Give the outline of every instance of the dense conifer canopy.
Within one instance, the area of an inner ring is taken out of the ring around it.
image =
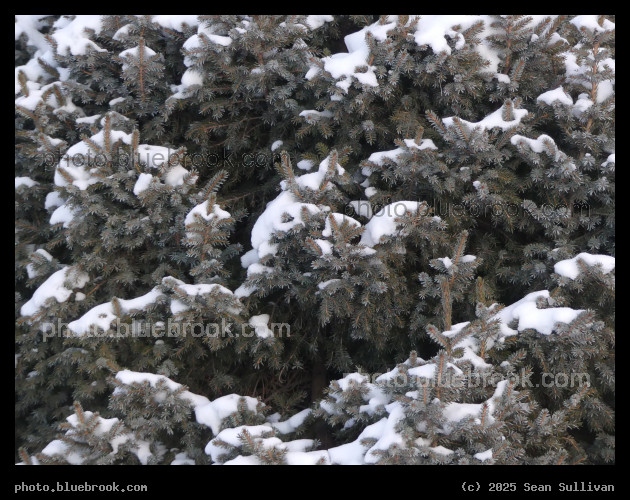
[[[614,462],[615,331],[615,16],[347,16],[262,15],[172,16],[15,16],[15,361],[16,461],[27,464],[598,464]]]

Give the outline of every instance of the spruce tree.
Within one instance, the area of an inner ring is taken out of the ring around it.
[[[15,16],[15,291],[16,461],[35,464],[373,464],[597,464],[614,462],[615,74],[615,18],[603,15],[495,16],[207,15]]]

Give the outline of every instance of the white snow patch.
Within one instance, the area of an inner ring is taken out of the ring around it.
[[[277,431],[282,434],[288,434],[294,432],[297,428],[301,426],[308,416],[312,413],[312,409],[304,409],[283,422],[275,422],[271,424],[273,428]]]
[[[183,292],[190,297],[199,296],[216,292],[227,295],[233,295],[232,291],[221,285],[217,284],[187,284],[180,280],[169,276],[164,278],[161,280],[177,287],[178,291]],[[189,310],[189,306],[179,299],[172,298],[170,306],[171,312],[174,315]]]
[[[486,450],[486,451],[474,454],[474,458],[476,458],[481,461],[489,460],[493,458],[493,452],[491,447],[490,449]]]
[[[196,215],[204,220],[209,221],[215,218],[219,220],[227,219],[231,217],[230,213],[222,209],[216,204],[212,205],[212,210],[209,210],[209,199],[197,205],[187,213],[184,223],[187,226],[197,221]]]
[[[494,77],[500,82],[503,83],[509,84],[511,80],[510,79],[509,75],[499,73],[495,73]]]
[[[207,426],[211,429],[214,435],[218,438],[221,431],[221,427],[223,420],[238,411],[238,403],[243,398],[248,411],[257,412],[258,400],[254,398],[246,396],[240,396],[236,394],[231,394],[219,398],[202,406],[199,406],[195,408],[197,422]],[[224,430],[234,432],[238,428],[233,429],[226,429]],[[269,425],[259,426],[269,429]],[[253,426],[248,426],[249,431]],[[208,447],[206,447],[206,453],[208,453]]]
[[[52,37],[57,44],[57,52],[62,55],[68,55],[68,53],[74,56],[85,55],[89,49],[99,52],[106,52],[106,49],[102,49],[87,37],[90,29],[97,35],[101,32],[102,26],[102,16],[98,15],[78,15],[71,21],[64,17],[60,18],[55,22]]]
[[[422,203],[411,201],[397,201],[384,207],[371,218],[369,222],[365,225],[365,230],[361,238],[361,244],[371,247],[381,243],[382,238],[396,234],[397,220],[408,212],[416,213],[419,209]]]
[[[57,191],[53,191],[48,193],[45,200],[45,209],[49,209],[53,208],[58,207],[64,204],[64,200]]]
[[[557,323],[570,323],[584,310],[576,310],[566,307],[559,307],[542,309],[538,309],[536,302],[539,297],[548,298],[550,293],[546,290],[534,292],[527,295],[522,299],[500,311],[495,317],[501,321],[501,325],[502,335],[507,336],[514,335],[518,333],[506,326],[517,319],[518,325],[517,330],[522,331],[526,329],[533,329],[544,335],[550,335]]]
[[[89,332],[92,328],[97,327],[104,331],[109,330],[112,322],[118,318],[114,311],[114,307],[112,302],[106,302],[91,309],[78,319],[68,324],[68,329],[78,336],[82,336]],[[140,310],[144,310],[156,302],[158,298],[164,295],[156,287],[145,295],[131,299],[117,299],[121,310],[122,314],[127,314],[133,311]]]
[[[37,181],[35,181],[28,177],[15,177],[15,187],[16,191],[19,187],[23,186],[28,187],[32,187],[39,184]]]
[[[512,111],[515,119],[507,121],[503,119],[503,106],[497,110],[478,122],[469,122],[460,118],[459,121],[472,129],[479,127],[484,130],[490,130],[494,128],[501,128],[503,131],[514,127],[520,124],[521,120],[528,115],[528,111],[524,109],[513,108]],[[455,125],[454,117],[447,117],[442,120],[445,126],[449,127]]]
[[[64,228],[68,228],[70,223],[79,210],[70,207],[64,204],[57,208],[51,215],[49,223],[53,225],[60,223],[62,223]]]
[[[137,181],[133,188],[133,192],[137,197],[141,193],[147,190],[152,182],[156,178],[150,174],[144,173],[140,173]]]
[[[615,269],[615,257],[604,255],[594,255],[587,253],[581,253],[570,259],[560,261],[554,265],[554,271],[558,274],[572,279],[576,279],[580,272],[578,264],[579,259],[589,266],[601,266],[601,270],[605,275]]]
[[[306,19],[306,23],[312,31],[319,28],[328,22],[333,22],[334,20],[333,16],[329,15],[309,15]]]
[[[196,15],[152,15],[152,21],[160,25],[165,28],[182,32],[184,23],[190,27],[194,27],[199,25],[198,16]]]
[[[46,250],[42,249],[39,249],[34,252],[34,254],[38,254],[45,258],[48,262],[52,261],[53,257]],[[36,276],[37,276],[37,274],[34,269],[33,264],[27,264],[26,269],[29,279],[31,279]]]
[[[538,96],[537,101],[541,101],[551,106],[554,102],[559,102],[566,105],[571,106],[574,104],[571,98],[564,90],[561,86],[557,88],[546,92]]]
[[[175,165],[169,169],[165,177],[165,184],[172,186],[178,186],[184,184],[184,177],[191,172],[180,165]]]
[[[267,338],[273,336],[273,331],[267,326],[271,317],[267,314],[261,314],[263,315],[252,316],[249,321],[249,323],[254,329],[257,336],[261,338]]]
[[[557,162],[563,162],[566,167],[571,171],[577,169],[574,163],[570,161],[568,156],[557,148],[555,141],[549,136],[545,134],[541,134],[537,139],[531,139],[521,135],[516,134],[509,139],[513,145],[522,147],[526,144],[532,151],[539,153],[546,152],[544,153],[549,154],[549,150],[553,151],[553,159]]]
[[[600,32],[611,31],[615,29],[615,23],[607,19],[604,19],[602,26],[599,25],[598,20],[599,15],[581,15],[573,18],[570,22],[574,25],[579,29],[586,29],[590,31],[596,32]]]
[[[130,385],[137,384],[142,385],[146,383],[155,388],[160,383],[164,384],[169,390],[174,392],[183,389],[182,385],[165,376],[151,373],[140,372],[136,372],[128,370],[121,370],[116,375],[116,379],[125,385]],[[201,409],[212,403],[206,397],[195,394],[189,391],[183,390],[177,396],[189,402],[196,412]],[[113,395],[118,395],[127,391],[127,389],[121,386],[114,388]],[[158,393],[156,402],[160,402],[160,396]]]
[[[67,301],[75,288],[82,288],[89,282],[89,275],[83,272],[74,267],[65,267],[54,273],[43,283],[38,288],[33,294],[30,300],[21,307],[20,312],[22,316],[33,316],[39,312],[46,304],[50,299],[54,299],[59,303]],[[72,288],[65,288],[67,283]]]
[[[72,180],[72,184],[81,190],[85,190],[89,186],[99,182],[99,178],[94,175],[98,168],[87,168],[88,158],[94,158],[96,154],[86,142],[82,141],[70,147],[59,163],[54,175],[54,182],[56,186],[66,186],[71,183],[60,172],[62,168]],[[131,144],[131,135],[118,130],[111,129],[110,132],[110,145],[120,141],[127,144]],[[105,146],[105,132],[102,130],[90,138],[92,142],[101,147]]]
[[[328,286],[333,283],[335,283],[341,281],[340,279],[334,278],[336,279],[332,279],[322,282],[318,283],[318,288],[321,290],[325,289]]]
[[[302,170],[311,170],[315,163],[310,160],[302,160],[297,163],[297,167]]]

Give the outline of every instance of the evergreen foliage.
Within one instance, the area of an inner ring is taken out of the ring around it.
[[[615,24],[614,16],[306,16],[302,15],[130,16],[15,16],[15,361],[16,461],[32,464],[602,464],[615,461]]]

